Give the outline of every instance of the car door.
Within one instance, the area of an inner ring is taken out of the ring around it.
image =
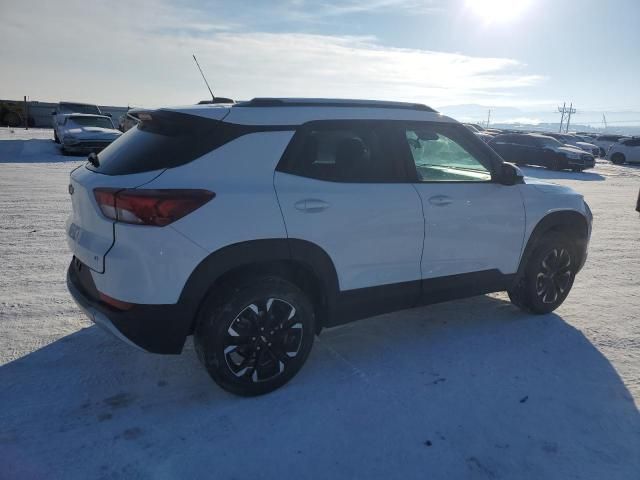
[[[385,122],[359,121],[318,121],[299,128],[276,171],[274,182],[289,238],[306,240],[319,246],[329,255],[335,266],[340,290],[346,291],[393,284],[404,287],[394,291],[417,300],[420,288],[420,265],[424,236],[424,223],[421,200],[414,188],[407,182],[405,165],[388,145]]]
[[[482,281],[484,274],[490,281],[516,272],[522,247],[525,227],[524,207],[518,186],[506,186],[492,180],[492,171],[500,164],[491,152],[469,135],[457,124],[427,124],[404,124],[402,133],[407,143],[408,158],[415,170],[414,186],[422,199],[425,221],[425,239],[421,265],[424,294],[428,296],[433,293],[433,285],[447,285],[448,281],[467,277]]]

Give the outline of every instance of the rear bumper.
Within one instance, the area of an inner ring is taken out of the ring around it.
[[[587,157],[580,159],[567,159],[567,163],[570,168],[574,168],[587,169],[595,167],[595,158],[591,157]]]
[[[186,339],[190,332],[192,320],[188,311],[179,304],[155,305],[148,305],[136,304],[129,310],[124,311],[115,309],[99,300],[98,293],[89,268],[74,258],[67,271],[67,288],[78,305],[93,322],[126,343],[146,352],[164,354],[180,354]]]

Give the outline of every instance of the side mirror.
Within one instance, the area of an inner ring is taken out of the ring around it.
[[[508,163],[503,163],[500,168],[498,181],[503,185],[508,185],[506,186],[514,185],[519,183],[523,183],[524,176],[522,172],[519,168],[512,164]]]

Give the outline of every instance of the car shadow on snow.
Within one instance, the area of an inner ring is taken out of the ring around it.
[[[542,179],[555,180],[569,180],[592,181],[603,181],[607,177],[591,171],[575,172],[563,170],[561,171],[556,171],[548,169],[544,167],[526,166],[521,166],[520,168],[526,176]]]
[[[0,368],[0,462],[10,476],[42,478],[55,467],[66,478],[190,477],[214,470],[219,478],[238,476],[313,478],[317,472],[328,478],[411,478],[431,472],[435,478],[630,478],[639,470],[640,416],[629,392],[608,360],[576,329],[555,314],[537,316],[521,313],[500,296],[485,296],[380,316],[322,332],[305,367],[289,384],[267,396],[241,399],[220,390],[200,367],[190,343],[181,357],[144,354],[124,345],[95,326],[76,332]]]
[[[51,139],[4,139],[0,141],[0,163],[40,163],[63,162],[77,162],[79,157],[69,156],[64,156],[61,151],[60,146]]]

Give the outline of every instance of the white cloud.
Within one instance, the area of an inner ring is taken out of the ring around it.
[[[208,96],[190,54],[195,53],[217,94],[242,99],[258,96],[307,96],[392,99],[423,102],[435,105],[491,102],[495,99],[518,98],[519,92],[542,81],[544,77],[526,72],[526,66],[513,59],[484,57],[385,46],[372,37],[337,36],[294,33],[270,33],[243,31],[241,26],[198,10],[173,7],[168,4],[147,1],[113,6],[109,3],[90,4],[74,0],[61,9],[58,3],[43,3],[37,8],[16,3],[3,9],[3,28],[0,34],[0,60],[5,68],[2,96],[19,97],[25,94],[40,100],[72,99],[114,104],[157,105],[194,102]],[[400,2],[405,4],[411,0],[377,0],[372,6]],[[352,8],[360,2],[351,2]]]

